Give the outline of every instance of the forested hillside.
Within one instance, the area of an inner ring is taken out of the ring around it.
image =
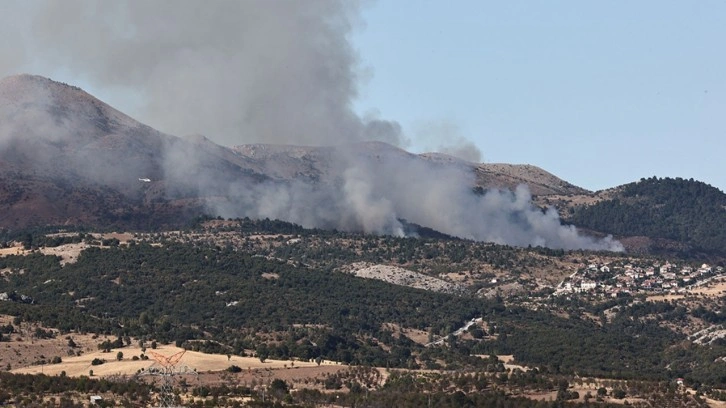
[[[622,186],[613,198],[590,205],[575,207],[568,220],[578,226],[613,234],[620,237],[633,236],[644,236],[652,238],[663,238],[678,241],[685,244],[694,251],[701,251],[724,256],[726,251],[726,195],[720,190],[702,182],[692,180],[652,177]]]
[[[105,333],[123,338],[132,337],[154,339],[201,351],[309,360],[319,358],[359,365],[434,369],[467,367],[485,369],[493,364],[474,355],[512,354],[519,363],[537,367],[548,375],[577,374],[611,378],[665,381],[679,376],[716,386],[726,386],[726,367],[713,359],[725,350],[721,342],[705,347],[689,346],[673,356],[673,346],[684,341],[684,333],[661,322],[690,325],[688,309],[650,303],[639,306],[639,298],[577,300],[569,297],[550,297],[546,288],[536,289],[535,281],[547,285],[534,271],[581,265],[587,258],[599,259],[603,254],[514,248],[456,240],[409,239],[311,231],[279,221],[211,220],[199,229],[158,234],[140,234],[126,242],[100,238],[88,233],[45,236],[26,234],[30,251],[0,258],[0,292],[5,292],[8,300],[0,303],[0,313],[15,316],[18,321],[37,321],[66,333]],[[459,279],[478,270],[473,289],[458,294],[439,293],[355,277],[339,271],[340,266],[358,261],[400,265],[434,277],[446,272]],[[79,245],[80,240],[93,242],[72,262],[63,264],[58,256],[43,255],[35,245]],[[723,305],[721,301],[697,306],[704,325],[723,323],[714,312]],[[450,334],[476,317],[482,322],[461,336]],[[443,338],[445,347],[426,347],[425,342]],[[612,267],[635,260],[609,258]],[[518,287],[519,293],[503,296],[505,287]],[[405,333],[419,332],[424,337],[415,341]],[[487,287],[501,281],[507,286]]]
[[[25,272],[11,274],[9,281],[0,284],[0,291],[15,292],[32,297],[33,304],[3,303],[2,313],[19,314],[25,319],[38,320],[64,331],[103,332],[116,333],[123,326],[123,335],[139,336],[152,335],[162,340],[183,343],[188,340],[205,339],[205,333],[212,333],[215,340],[223,341],[237,354],[260,345],[257,340],[239,341],[239,329],[253,333],[291,330],[295,326],[309,325],[322,328],[310,337],[308,330],[288,344],[283,351],[273,353],[285,358],[292,355],[304,358],[322,357],[341,361],[383,365],[404,365],[407,356],[393,356],[391,361],[376,343],[366,344],[360,341],[362,335],[385,339],[391,347],[399,344],[382,330],[383,322],[396,322],[406,327],[449,329],[483,313],[486,302],[393,286],[381,282],[357,279],[347,275],[290,266],[284,262],[232,251],[167,243],[163,249],[142,243],[128,248],[90,249],[84,252],[79,262],[61,268],[55,257],[35,255],[0,259],[0,268]],[[309,340],[301,344],[295,342],[303,337]]]
[[[689,296],[675,302],[645,301],[666,295],[665,288],[644,290],[645,283],[632,281],[627,291],[616,288],[627,281],[626,271],[647,271],[665,260],[626,254],[511,247],[449,238],[403,238],[307,229],[277,220],[200,218],[194,226],[179,231],[101,233],[80,229],[8,231],[0,237],[0,314],[13,323],[1,326],[0,342],[25,353],[25,335],[37,342],[50,337],[67,339],[87,333],[99,336],[89,350],[132,354],[128,347],[137,342],[171,344],[194,351],[277,361],[333,361],[351,365],[337,374],[297,381],[303,391],[276,396],[308,406],[329,404],[332,398],[348,407],[366,400],[387,407],[390,401],[409,401],[401,406],[420,406],[429,402],[437,406],[562,406],[566,400],[622,402],[625,396],[642,398],[655,407],[698,401],[673,386],[677,377],[711,398],[726,399],[725,343],[722,339],[726,298]],[[412,278],[418,275],[456,285],[462,290],[443,292],[353,276],[350,271],[373,266]],[[229,407],[238,395],[264,400],[264,392],[251,384],[236,389],[196,387],[190,393],[225,395]],[[151,400],[154,391],[137,387],[133,381],[125,383],[137,391],[113,391],[117,398]],[[565,291],[566,283],[581,288],[580,274],[588,281],[598,281],[598,291]],[[385,383],[367,383],[364,378],[388,368],[392,371]],[[560,405],[550,405],[522,397],[548,392]],[[722,266],[714,267],[708,274],[693,279],[724,279]],[[628,201],[646,200],[656,193],[632,193],[626,189]],[[506,368],[500,356],[508,356],[527,370]],[[25,391],[0,397],[15,402],[32,397]],[[667,295],[677,299],[681,290],[690,290],[683,281]],[[691,264],[668,259],[695,273],[702,262]],[[35,381],[18,375],[7,377],[9,381]],[[46,364],[52,353],[42,359],[30,364]],[[255,377],[248,369],[239,375]]]

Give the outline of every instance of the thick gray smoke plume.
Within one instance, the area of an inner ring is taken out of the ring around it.
[[[261,180],[250,170],[247,179],[227,170],[238,165],[239,155],[203,140],[187,142],[170,138],[166,141],[162,169],[143,166],[145,155],[134,162],[108,166],[109,160],[88,156],[88,173],[107,185],[126,168],[144,172],[130,178],[154,175],[163,180],[168,198],[194,196],[193,191],[206,198],[210,209],[220,215],[280,218],[307,226],[399,235],[405,234],[402,219],[460,237],[518,245],[542,245],[556,248],[623,249],[617,242],[583,237],[572,227],[561,226],[555,210],[544,212],[532,206],[528,191],[522,187],[513,192],[492,190],[483,195],[472,194],[473,172],[470,163],[420,158],[389,146],[351,143],[376,139],[405,148],[407,141],[397,123],[358,115],[351,109],[359,87],[356,56],[347,38],[358,21],[359,5],[356,1],[310,0],[218,0],[211,2],[192,0],[156,1],[33,0],[4,3],[0,21],[0,75],[29,71],[51,77],[58,73],[78,78],[95,88],[120,91],[139,104],[128,113],[161,130],[175,135],[203,134],[226,146],[255,142],[339,147],[324,149],[331,158],[321,180],[300,178],[298,173]],[[429,147],[474,162],[482,160],[478,149],[459,135],[455,128],[431,125]],[[54,126],[63,123],[65,133],[37,128],[33,132],[69,140],[79,135],[71,117],[59,122],[54,116],[33,121]],[[270,160],[258,166],[279,166],[275,171],[284,172],[285,162]],[[120,129],[127,121],[119,115],[113,122]],[[130,131],[121,134],[139,136],[136,127]],[[0,133],[21,133],[0,127]],[[17,139],[0,135],[0,141]]]
[[[156,1],[38,0],[26,2],[5,3],[0,17],[1,53],[0,71],[3,76],[27,71],[52,77],[58,72],[70,73],[98,88],[134,89],[142,105],[129,112],[145,123],[165,132],[178,135],[205,134],[218,143],[229,145],[258,142],[323,145],[375,139],[401,145],[401,130],[398,124],[373,118],[362,119],[353,112],[351,104],[357,95],[358,77],[356,55],[347,38],[358,18],[358,1],[306,0],[218,0],[211,2],[192,0]]]
[[[330,149],[330,168],[315,175],[321,180],[314,184],[302,181],[286,182],[269,182],[260,184],[232,183],[225,195],[233,198],[230,202],[211,202],[213,211],[227,217],[277,218],[291,221],[307,227],[331,228],[403,236],[406,230],[402,220],[429,227],[444,233],[463,238],[521,246],[543,246],[555,248],[623,251],[622,245],[611,238],[596,239],[580,235],[574,227],[561,225],[555,208],[544,211],[532,205],[530,193],[524,185],[514,191],[490,190],[482,195],[473,194],[472,187],[475,183],[472,164],[462,161],[441,161],[408,153],[382,144],[364,143]],[[298,165],[315,156],[308,150],[288,151],[287,158],[294,158],[285,164],[291,173],[300,171]],[[279,163],[281,155],[263,158],[277,157]],[[298,163],[294,157],[302,158]]]

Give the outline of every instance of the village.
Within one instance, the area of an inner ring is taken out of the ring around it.
[[[713,267],[704,263],[700,267],[688,265],[679,265],[665,261],[665,263],[656,262],[642,265],[632,263],[612,264],[591,263],[580,268],[561,282],[557,287],[553,295],[558,296],[573,294],[584,294],[615,298],[623,296],[630,296],[638,294],[652,295],[669,294],[685,294],[694,289],[702,287],[724,278],[724,266]]]

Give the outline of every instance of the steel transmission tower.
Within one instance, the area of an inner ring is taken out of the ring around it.
[[[149,351],[155,362],[150,368],[138,375],[143,376],[154,376],[160,378],[159,407],[181,407],[176,404],[173,388],[176,383],[176,377],[181,375],[188,374],[198,375],[197,373],[186,366],[177,366],[183,355],[185,354],[186,349],[169,356],[165,356],[155,352]]]

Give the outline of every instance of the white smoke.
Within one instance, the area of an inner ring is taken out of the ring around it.
[[[461,238],[520,246],[541,246],[553,248],[623,251],[622,245],[611,238],[597,239],[581,235],[573,226],[561,225],[557,211],[551,208],[544,211],[532,205],[531,196],[526,186],[521,185],[514,192],[506,190],[489,190],[482,194],[475,194],[472,190],[475,181],[472,168],[460,162],[436,162],[392,148],[371,150],[370,145],[355,145],[337,148],[333,155],[346,158],[331,171],[338,176],[320,183],[295,182],[289,183],[268,182],[260,184],[232,183],[231,189],[225,196],[232,197],[231,201],[210,202],[213,212],[229,217],[273,218],[287,220],[307,227],[330,228],[400,236],[404,234],[403,220]]]
[[[561,226],[555,211],[535,208],[525,188],[474,195],[470,189],[474,184],[472,170],[461,163],[446,165],[385,148],[363,157],[345,145],[374,139],[405,147],[409,142],[396,122],[357,115],[352,108],[360,81],[358,58],[347,37],[360,22],[358,1],[312,0],[218,0],[212,3],[193,0],[155,1],[33,0],[4,3],[0,20],[1,75],[30,70],[51,77],[64,72],[98,89],[121,90],[136,103],[129,111],[140,120],[173,135],[203,134],[226,146],[255,142],[343,147],[335,151],[340,158],[330,165],[333,178],[319,182],[259,180],[252,174],[230,178],[218,177],[234,168],[234,153],[209,143],[167,142],[163,163],[167,197],[206,196],[211,209],[222,215],[279,218],[311,227],[333,228],[399,235],[403,233],[402,219],[460,237],[518,245],[541,245],[557,248],[622,249],[610,239],[596,241],[579,235],[573,227]],[[464,138],[455,126],[430,124],[427,143],[434,149],[478,163],[481,152]],[[116,177],[124,163],[110,166],[90,154],[87,158],[99,180]],[[28,119],[28,123],[58,127],[58,121]],[[75,127],[61,121],[68,131],[59,141],[74,137]],[[36,128],[36,133],[58,136],[54,129]],[[144,168],[139,156],[138,167]]]
[[[358,1],[306,0],[217,0],[211,3],[192,0],[155,1],[31,0],[29,5],[23,2],[5,3],[0,18],[0,53],[5,56],[0,64],[0,74],[13,74],[26,69],[52,78],[58,73],[68,73],[100,89],[133,89],[141,105],[132,107],[129,112],[145,123],[165,132],[178,135],[205,134],[218,143],[228,145],[256,142],[319,145],[375,139],[398,145],[402,143],[400,125],[375,118],[360,118],[351,108],[358,91],[357,56],[348,41],[348,35],[358,22],[359,6]]]
[[[448,121],[428,121],[426,122],[417,124],[414,129],[416,142],[422,145],[425,151],[434,151],[450,155],[470,162],[477,163],[482,162],[482,152],[475,144],[463,136],[461,129],[454,122]]]

